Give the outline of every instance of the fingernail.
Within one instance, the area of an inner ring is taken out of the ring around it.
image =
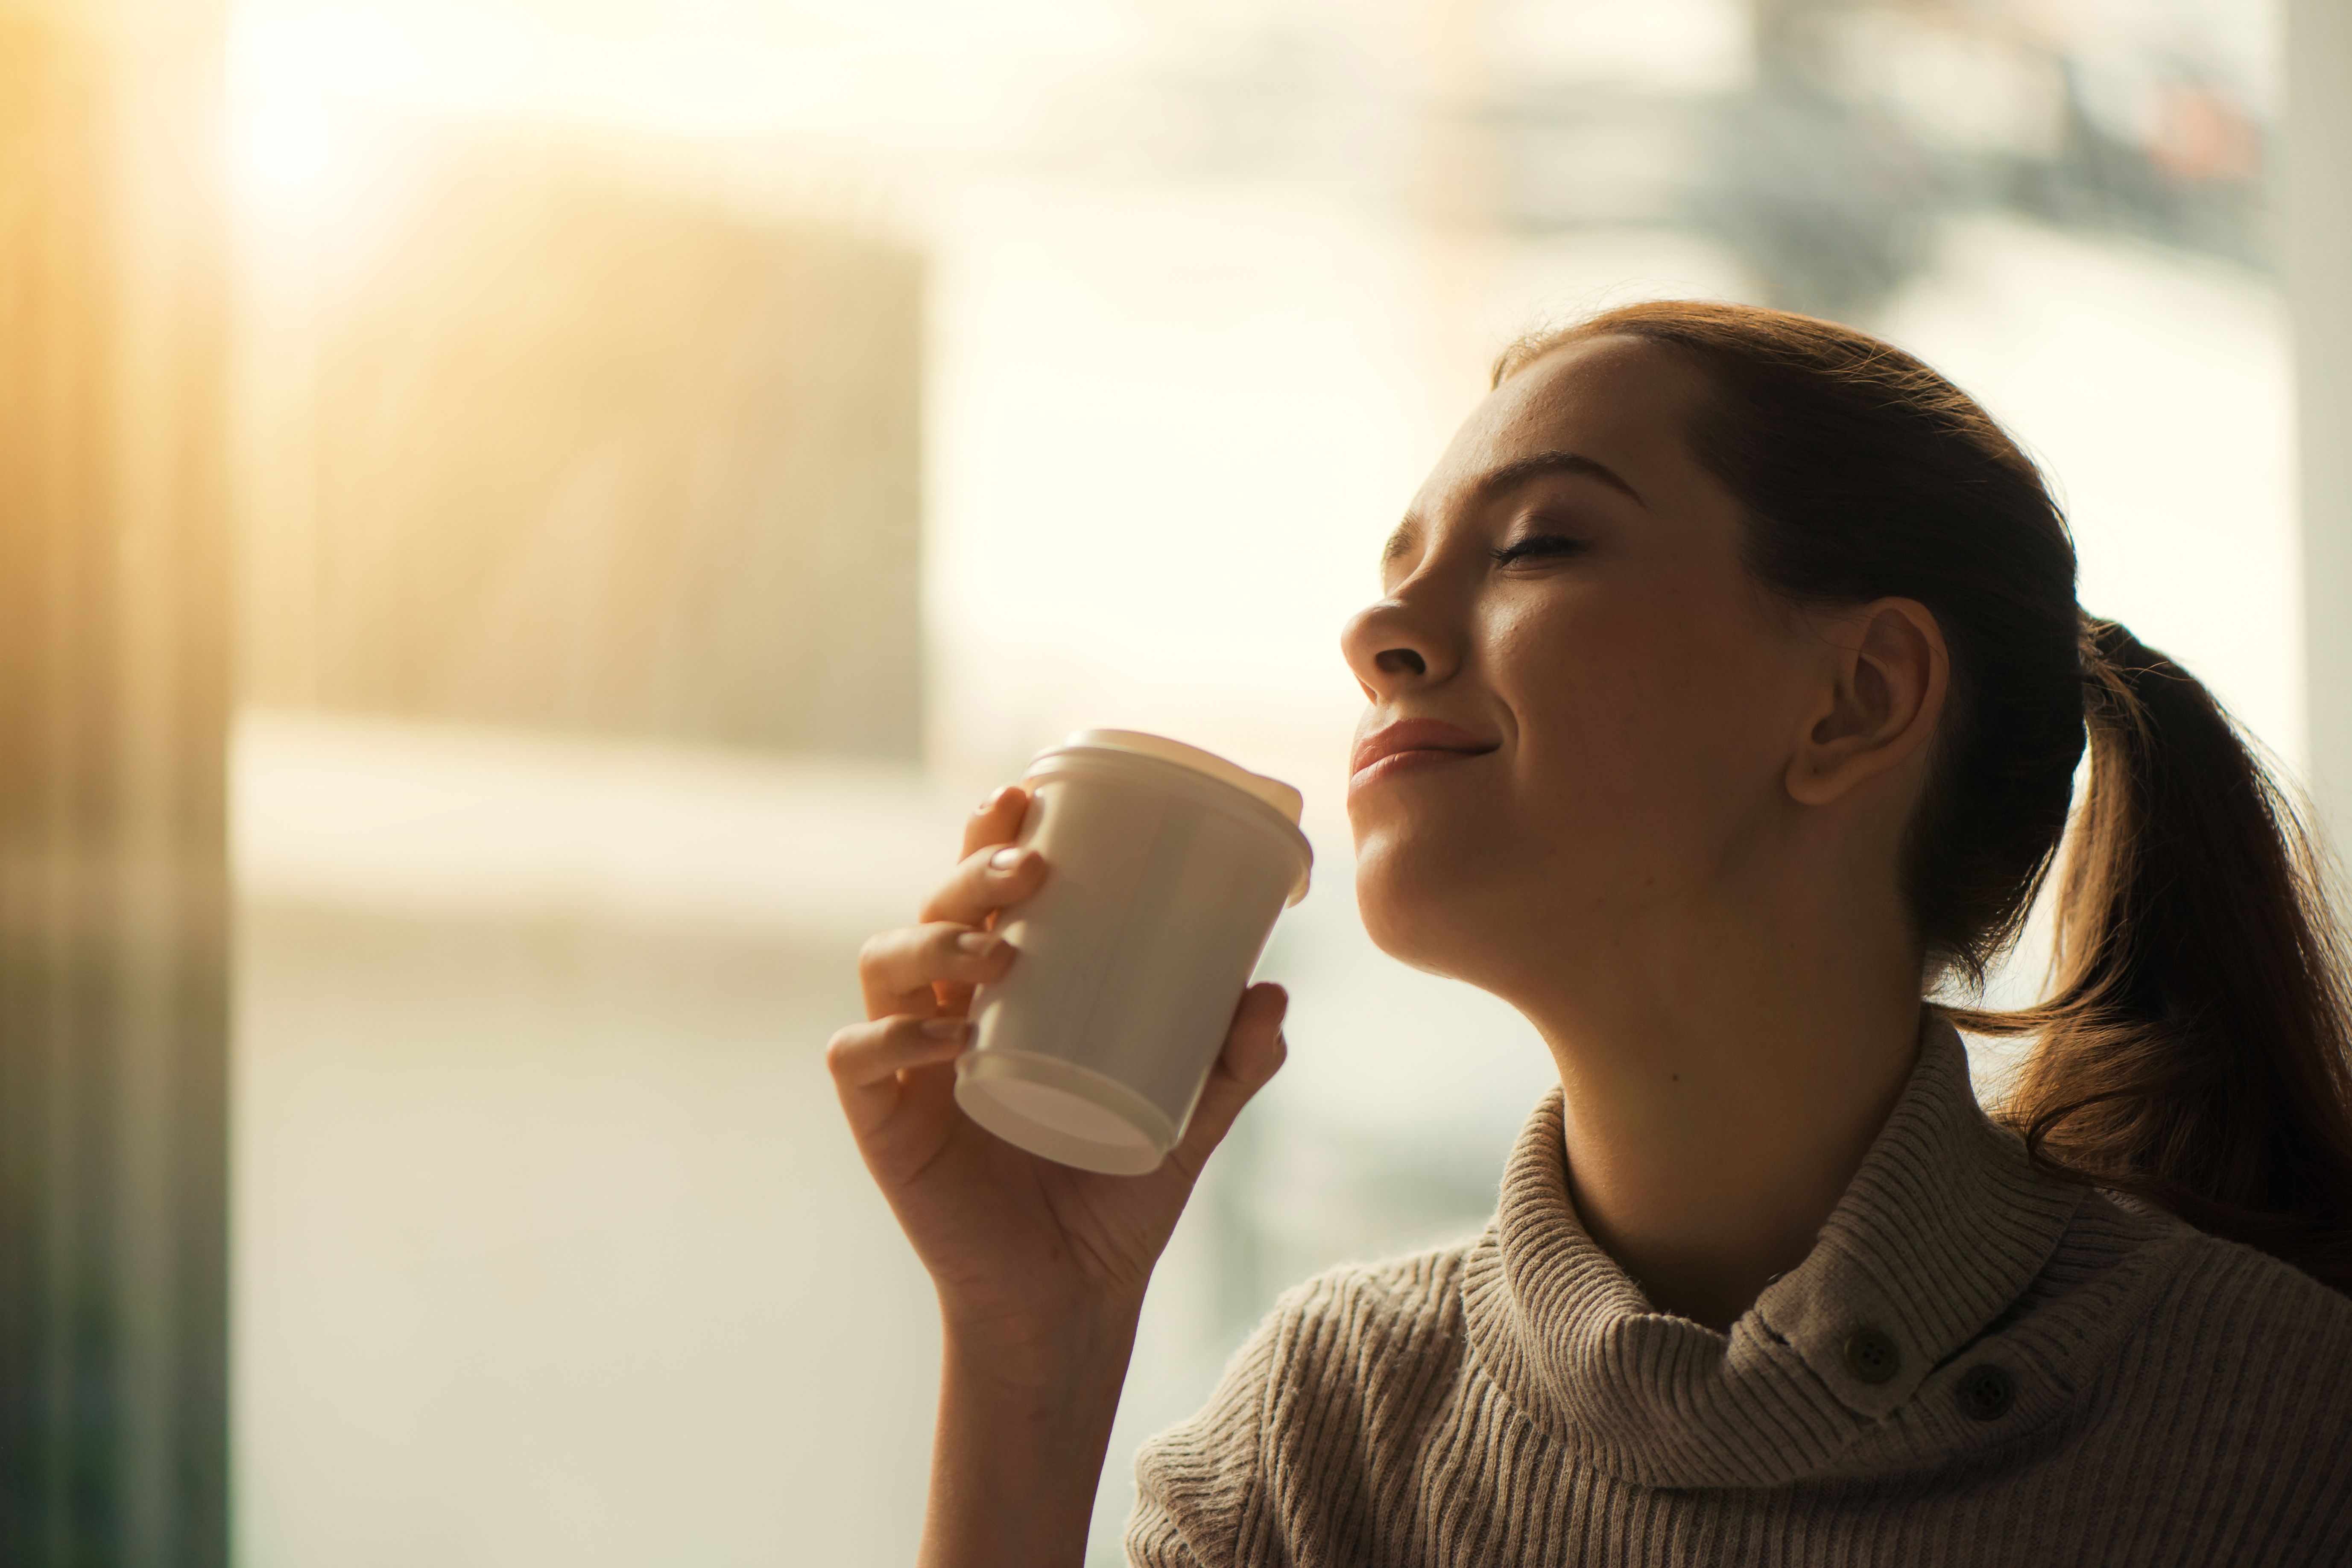
[[[956,944],[961,951],[968,954],[983,956],[993,952],[1004,941],[1002,937],[989,932],[972,931],[956,937]]]
[[[961,1038],[970,1029],[969,1019],[950,1017],[940,1017],[924,1021],[919,1026],[919,1032],[926,1037],[941,1041]]]
[[[1025,848],[1019,847],[1007,847],[992,856],[989,863],[992,868],[1001,873],[1010,873],[1022,864],[1027,853]]]

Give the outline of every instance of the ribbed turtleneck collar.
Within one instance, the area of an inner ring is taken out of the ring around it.
[[[1727,1334],[1657,1310],[1582,1228],[1569,1194],[1560,1095],[1552,1093],[1530,1119],[1506,1172],[1496,1222],[1473,1252],[1464,1287],[1468,1331],[1478,1358],[1520,1411],[1606,1471],[1642,1484],[1673,1487],[1762,1486],[1898,1468],[2016,1435],[2017,1418],[1961,1420],[1948,1398],[1923,1399],[1925,1384],[1953,1383],[1962,1370],[1949,1367],[2018,1299],[2055,1248],[2084,1191],[2034,1171],[2016,1137],[1989,1123],[1972,1096],[1964,1047],[1948,1020],[1929,1010],[1915,1068],[1896,1105],[1806,1260],[1769,1287]],[[2015,1415],[2023,1419],[2046,1405],[2044,1390],[2027,1389]]]

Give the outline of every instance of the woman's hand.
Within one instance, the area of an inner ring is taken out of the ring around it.
[[[1205,1161],[1243,1106],[1282,1064],[1285,994],[1264,984],[1247,990],[1182,1141],[1157,1170],[1140,1177],[1083,1173],[1031,1154],[998,1139],[962,1114],[953,1100],[954,1060],[971,1039],[966,1013],[974,987],[1004,975],[1018,955],[993,930],[999,912],[1036,893],[1051,872],[1034,850],[1010,847],[1029,802],[1025,792],[1010,785],[991,797],[966,825],[962,860],[921,909],[919,925],[879,934],[866,943],[858,965],[868,1022],[840,1030],[828,1047],[828,1064],[862,1156],[935,1283],[950,1333],[993,1342],[1008,1352],[1050,1346],[1077,1321],[1131,1316]]]
[[[966,1013],[975,986],[1003,975],[1018,956],[992,930],[1002,910],[1035,893],[1051,873],[1034,851],[1010,847],[1029,801],[1013,786],[995,794],[966,826],[961,863],[922,908],[919,925],[876,936],[859,961],[868,1021],[839,1031],[828,1047],[828,1064],[862,1156],[936,1284],[944,1317],[940,1395],[920,1563],[926,1568],[1076,1568],[1146,1284],[1204,1163],[1242,1107],[1281,1065],[1284,993],[1270,984],[1248,989],[1182,1140],[1158,1169],[1143,1176],[1108,1176],[1064,1167],[1003,1142],[961,1114],[953,1099],[954,1059],[970,1041]]]

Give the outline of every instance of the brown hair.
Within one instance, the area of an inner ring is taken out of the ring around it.
[[[1759,581],[1793,603],[1823,605],[1910,597],[1933,612],[1951,650],[1954,675],[1932,778],[1911,827],[1902,872],[1906,903],[1934,973],[1980,985],[1990,962],[2012,943],[2065,838],[2053,994],[2015,1014],[1954,1009],[1956,1022],[1982,1033],[2040,1035],[2001,1110],[2045,1168],[2156,1202],[2205,1230],[2262,1248],[2352,1295],[2352,1083],[2344,942],[2325,900],[2314,843],[2294,807],[2201,684],[2115,623],[2087,618],[2075,603],[2075,555],[2063,517],[2031,459],[1971,398],[1909,354],[1848,327],[1780,311],[1719,303],[1665,300],[1624,307],[1517,343],[1496,363],[1496,384],[1557,345],[1602,336],[1633,338],[1690,357],[1714,388],[1689,431],[1697,458],[1744,504],[1748,565]],[[2067,837],[2072,784],[2088,734],[2092,769]]]

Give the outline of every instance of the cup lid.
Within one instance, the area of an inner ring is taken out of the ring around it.
[[[1071,732],[1057,749],[1076,748],[1108,750],[1151,757],[1196,771],[1247,793],[1278,812],[1295,827],[1300,823],[1304,800],[1299,791],[1279,781],[1250,772],[1227,760],[1202,749],[1150,733],[1111,729],[1088,729]]]

